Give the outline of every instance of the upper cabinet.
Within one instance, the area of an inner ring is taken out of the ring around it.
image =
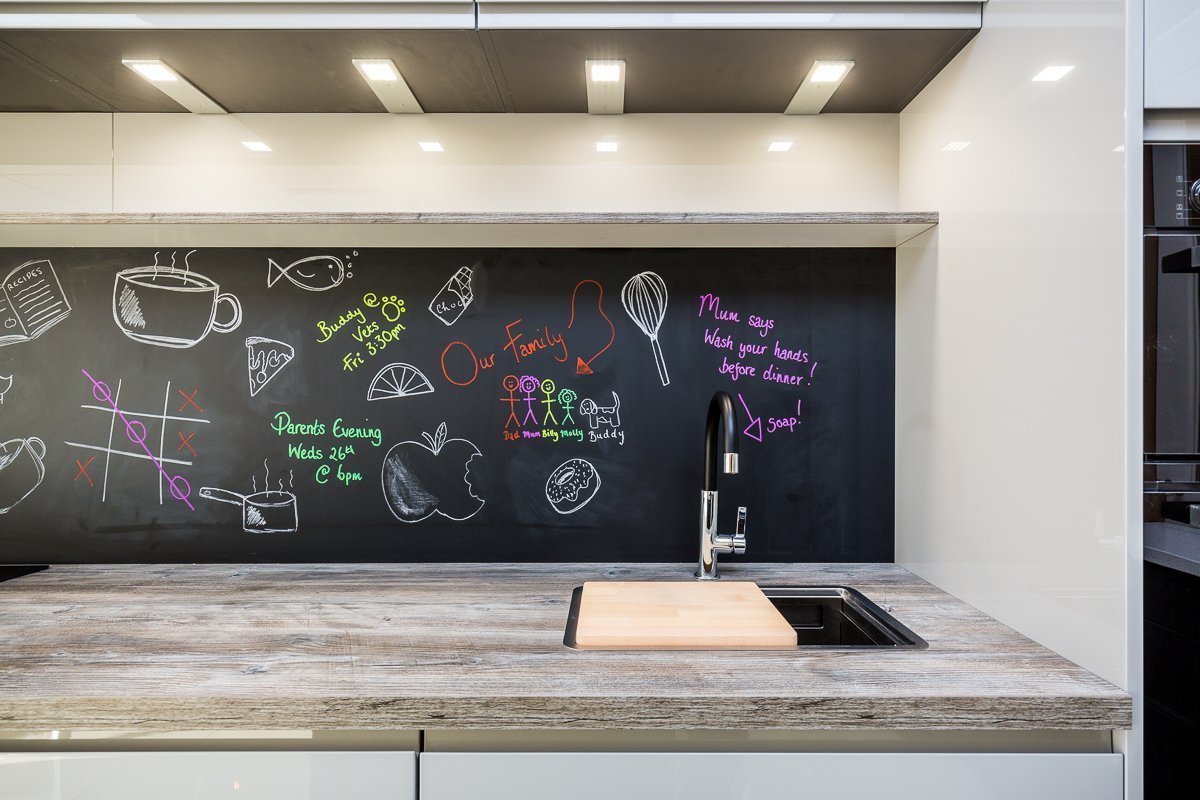
[[[606,2],[594,0],[483,0],[479,2],[253,3],[241,2],[182,4],[147,1],[119,5],[103,0],[72,6],[28,0],[9,4],[0,23],[0,112],[182,112],[184,107],[121,64],[126,59],[161,59],[222,109],[234,113],[366,113],[386,110],[352,64],[353,59],[391,59],[419,106],[426,113],[583,113],[590,110],[583,66],[588,59],[619,59],[626,63],[623,110],[627,113],[785,113],[814,61],[852,61],[855,65],[822,108],[831,113],[899,113],[981,28],[982,3],[947,0],[841,0],[833,2]]]
[[[1145,0],[1145,107],[1149,109],[1169,109],[1200,108],[1200,49],[1195,46],[1200,37],[1200,4],[1195,0]]]

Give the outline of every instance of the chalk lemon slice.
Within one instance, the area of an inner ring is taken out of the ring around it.
[[[391,399],[433,393],[434,389],[427,377],[417,367],[404,363],[392,363],[383,368],[373,379],[368,390],[367,397],[368,401]]]

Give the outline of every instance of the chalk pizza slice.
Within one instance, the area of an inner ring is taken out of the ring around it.
[[[248,337],[245,341],[247,349],[247,357],[250,391],[251,398],[254,396],[294,359],[294,348],[286,343],[263,337]]]
[[[417,368],[409,364],[396,362],[388,365],[381,370],[371,382],[367,396],[368,401],[392,399],[432,393],[435,389],[425,375]]]

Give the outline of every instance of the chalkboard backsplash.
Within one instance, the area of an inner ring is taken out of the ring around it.
[[[730,392],[740,419],[741,473],[721,479],[722,528],[730,528],[735,505],[749,506],[747,561],[891,561],[893,557],[894,415],[894,251],[886,249],[213,249],[64,249],[2,249],[0,320],[0,562],[677,561],[696,559],[705,411],[715,389]]]

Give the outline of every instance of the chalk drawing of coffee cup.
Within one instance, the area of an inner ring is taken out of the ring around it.
[[[30,437],[25,439],[13,439],[0,443],[0,514],[6,513],[18,504],[40,485],[45,475],[45,468],[43,463],[46,453],[45,443],[39,437]]]
[[[116,275],[113,297],[113,317],[120,330],[129,338],[142,343],[171,348],[190,348],[202,340],[212,331],[228,333],[240,326],[242,312],[237,296],[222,292],[215,281],[199,273],[149,266],[122,270]],[[219,322],[215,319],[222,304],[229,306],[230,314],[227,321]]]

